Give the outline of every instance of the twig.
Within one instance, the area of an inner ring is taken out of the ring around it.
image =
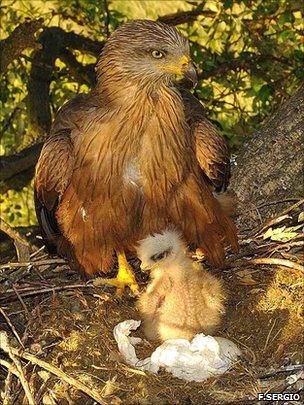
[[[110,36],[109,26],[110,20],[110,11],[108,5],[108,0],[105,0],[103,1],[104,5],[104,18],[105,34],[107,38]]]
[[[8,370],[8,372],[7,376],[5,380],[5,384],[3,394],[3,405],[9,405],[12,403],[11,398],[11,390],[12,378],[13,374],[12,372]]]
[[[12,286],[13,290],[15,293],[17,297],[25,311],[26,317],[27,318],[29,317],[29,313],[28,309],[23,300],[17,289],[14,285],[14,283]]]
[[[63,259],[58,259],[60,258],[56,259],[50,259],[37,261],[21,262],[11,262],[0,266],[0,270],[5,269],[11,269],[20,267],[37,266],[42,266],[52,264],[67,264],[67,262]]]
[[[270,371],[264,374],[259,377],[261,379],[266,379],[275,376],[275,375],[280,373],[291,372],[304,369],[304,364],[297,364],[293,365],[289,365],[273,371]]]
[[[6,353],[7,353],[13,362],[14,366],[13,369],[11,364],[7,362],[8,370],[12,372],[13,374],[17,375],[21,383],[29,403],[35,405],[35,400],[33,395],[30,389],[28,382],[25,377],[20,361],[17,356],[18,356],[18,350],[14,349],[15,348],[10,347],[8,338],[6,332],[0,330],[0,348]],[[1,363],[3,365],[4,360],[2,360]]]
[[[2,126],[2,128],[0,131],[0,141],[7,130],[10,126],[15,117],[16,113],[21,109],[20,106],[20,105],[23,100],[17,104],[11,113],[6,120]]]
[[[263,227],[256,235],[261,235],[263,233],[272,226],[276,225],[282,222],[287,219],[291,219],[290,215],[284,214],[286,215],[281,215],[277,217],[274,218],[270,221],[264,226]]]
[[[0,217],[0,230],[7,234],[8,236],[14,240],[18,241],[23,244],[29,246],[30,246],[29,242],[17,231],[14,229]]]
[[[19,343],[23,348],[24,350],[24,346],[19,336],[19,335],[16,330],[10,319],[6,313],[3,308],[0,307],[0,311],[3,316],[10,327],[13,333],[17,339]]]
[[[261,205],[257,207],[258,209],[270,206],[270,205],[274,205],[281,204],[289,202],[297,201],[301,200],[298,198],[289,198],[285,199],[276,201],[269,202]]]
[[[24,385],[24,380],[22,380],[22,377],[14,364],[12,364],[2,359],[0,359],[0,365],[8,369],[8,374],[10,373],[16,376],[19,380],[29,401],[28,403],[31,405],[35,405],[36,403],[34,399],[32,397],[27,385],[26,386],[27,381]],[[16,402],[7,402],[11,400],[10,399],[5,397],[4,400],[3,404],[10,405]]]
[[[279,265],[297,270],[303,273],[304,273],[304,266],[286,259],[270,258],[254,258],[256,259],[252,259],[249,261],[253,264],[262,264]]]
[[[93,399],[98,403],[102,405],[108,405],[108,402],[103,398],[100,395],[94,388],[90,388],[81,382],[75,379],[64,372],[60,369],[40,359],[29,353],[25,352],[20,352],[14,348],[8,346],[8,340],[6,332],[2,331],[0,333],[0,346],[4,351],[8,352],[7,350],[9,347],[10,352],[14,355],[26,360],[46,370],[63,380],[70,385],[86,394]],[[34,397],[33,400],[30,404],[34,404]]]
[[[255,233],[255,235],[260,235],[270,227],[273,225],[277,224],[279,219],[281,218],[280,223],[282,219],[283,221],[282,217],[285,217],[289,213],[297,208],[303,204],[304,204],[304,199],[301,199],[296,203],[292,205],[284,210],[276,217],[267,222],[262,228]]]
[[[255,258],[253,259],[237,261],[235,263],[231,263],[231,266],[237,266],[235,267],[241,266],[245,266],[249,264],[266,265],[278,265],[294,269],[299,271],[304,274],[304,266],[301,265],[290,260],[274,258]]]
[[[265,353],[266,348],[267,348],[270,337],[274,327],[276,323],[276,319],[275,318],[270,328],[269,332],[267,336],[263,350]]]
[[[35,257],[41,252],[45,249],[45,245],[44,245],[38,249],[30,255],[30,259],[33,259]]]
[[[274,251],[270,254],[274,254],[277,253],[281,255],[283,259],[294,261],[295,261],[297,264],[298,260],[300,260],[298,256],[294,254],[291,254],[287,252],[283,251],[277,251],[279,252]]]
[[[285,250],[289,251],[292,247],[297,247],[304,246],[304,241],[290,241],[292,242],[287,242],[283,244],[278,245],[276,244],[269,249],[270,252],[276,251]],[[260,249],[261,247],[261,246],[257,248]],[[264,246],[266,246],[265,244]],[[302,235],[301,236],[302,238]]]
[[[0,217],[0,230],[7,234],[11,239],[13,239],[17,254],[18,258],[18,260],[28,260],[30,257],[30,247],[31,247],[29,243],[20,233],[15,230]]]
[[[46,391],[47,387],[49,383],[50,376],[48,376],[42,384],[38,390],[38,391],[36,395],[35,400],[36,400],[38,404],[42,402],[41,399]]]
[[[18,293],[20,297],[24,297],[47,293],[51,292],[64,290],[68,289],[87,288],[91,288],[94,286],[90,284],[77,284],[75,285],[69,285],[53,287],[39,289],[29,288],[20,289],[19,288]],[[7,294],[12,293],[17,291],[16,289],[14,290],[10,289],[5,292],[5,294]]]

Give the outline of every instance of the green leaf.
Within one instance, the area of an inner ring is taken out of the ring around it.
[[[264,102],[268,100],[273,91],[271,86],[267,84],[266,84],[262,86],[258,93],[258,95],[262,102]]]
[[[273,229],[269,228],[265,234],[263,235],[263,239],[269,239],[273,241],[287,242],[291,240],[297,236],[298,234],[299,233],[295,232],[304,226],[302,224],[297,226],[291,227],[287,227],[285,226]]]
[[[280,233],[284,231],[286,229],[285,225],[284,227],[276,228],[274,228],[276,229],[270,228],[264,233],[263,237],[264,241],[266,239],[273,238],[271,237],[277,233]]]
[[[232,8],[233,2],[233,0],[226,0],[224,3],[224,9],[227,9]]]

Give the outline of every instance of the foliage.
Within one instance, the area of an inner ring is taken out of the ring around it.
[[[263,235],[263,240],[269,239],[272,241],[287,242],[293,239],[298,237],[302,234],[303,236],[304,226],[304,213],[302,210],[298,216],[298,221],[299,225],[289,226],[287,227],[286,225],[274,228],[270,227]],[[289,215],[285,215],[278,218],[278,221],[282,222],[293,218]]]
[[[16,226],[25,226],[32,225],[36,224],[36,220],[33,200],[32,196],[33,190],[33,186],[24,187],[21,192],[17,192],[14,190],[10,190],[4,195],[0,195],[1,212],[1,216],[8,222]]]
[[[210,118],[215,121],[224,134],[230,141],[232,147],[235,152],[246,136],[259,126],[262,121],[274,111],[283,100],[292,94],[303,78],[304,45],[302,40],[303,28],[303,11],[299,2],[291,0],[220,0],[191,1],[179,0],[174,1],[70,0],[3,0],[0,7],[2,27],[0,39],[7,37],[17,26],[28,18],[43,17],[45,27],[57,26],[95,40],[102,41],[122,22],[134,18],[157,18],[173,13],[180,17],[185,12],[194,12],[192,16],[186,17],[178,27],[190,40],[193,55],[201,80],[195,91],[205,107]],[[13,154],[31,144],[44,134],[34,132],[29,120],[28,97],[28,85],[35,50],[25,49],[19,58],[12,62],[0,82],[1,123],[0,136],[1,140],[0,155]],[[53,115],[63,103],[79,92],[87,92],[89,88],[88,83],[81,82],[71,72],[71,65],[58,58],[52,73],[49,99]],[[1,212],[7,220],[14,225],[26,223],[28,217],[33,222],[32,197],[15,213],[15,198],[22,200],[31,190],[30,186],[20,193],[11,191],[2,196],[6,206]],[[96,62],[96,57],[89,52],[71,51],[81,65],[87,66]]]

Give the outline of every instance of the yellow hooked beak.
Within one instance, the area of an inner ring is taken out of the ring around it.
[[[159,68],[164,71],[170,73],[183,76],[188,79],[192,82],[194,87],[197,85],[198,79],[196,71],[192,61],[191,60],[187,55],[183,55],[180,59],[178,63],[175,65],[176,64],[159,65]]]

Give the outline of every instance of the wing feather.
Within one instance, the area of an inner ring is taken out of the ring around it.
[[[217,129],[205,116],[204,108],[200,103],[188,90],[180,89],[185,108],[186,117],[189,125],[196,139],[196,156],[201,168],[214,187],[216,191],[226,190],[230,179],[230,153],[228,144],[224,138],[219,133]]]
[[[73,147],[69,130],[61,130],[52,135],[44,144],[39,160],[36,167],[35,180],[35,189],[38,197],[42,203],[48,210],[52,210],[57,202],[64,192],[70,180],[74,165]]]
[[[36,167],[34,191],[36,212],[45,242],[51,252],[56,252],[57,248],[57,243],[60,237],[60,230],[56,218],[56,211],[59,201],[70,181],[74,165],[74,160],[73,147],[69,130],[59,130],[50,136],[44,145]]]

